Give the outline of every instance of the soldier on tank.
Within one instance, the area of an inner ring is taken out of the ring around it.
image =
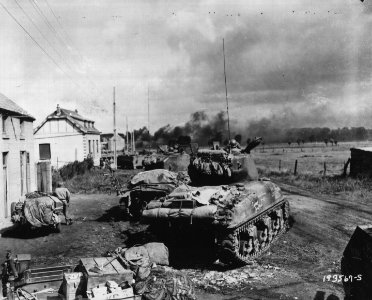
[[[239,152],[241,151],[241,147],[239,143],[234,139],[231,139],[228,144],[224,149],[224,150],[228,152],[232,151],[235,152]]]

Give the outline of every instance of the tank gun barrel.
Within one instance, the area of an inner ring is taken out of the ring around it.
[[[252,150],[258,146],[262,141],[263,140],[262,137],[255,137],[246,147],[242,152],[247,153],[249,154],[251,150]]]

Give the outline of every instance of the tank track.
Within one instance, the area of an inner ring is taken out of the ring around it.
[[[272,243],[276,240],[288,229],[289,209],[289,204],[287,200],[284,200],[252,219],[240,225],[233,229],[224,232],[217,237],[217,245],[218,257],[221,262],[231,264],[231,263],[246,264],[251,263],[253,259],[259,256],[269,249]]]

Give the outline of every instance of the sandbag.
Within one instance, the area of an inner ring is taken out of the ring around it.
[[[151,242],[153,243],[148,243],[143,245],[146,249],[148,252],[149,258],[151,262],[161,265],[169,265],[169,252],[167,247],[163,243]]]
[[[138,266],[144,267],[149,266],[154,263],[161,265],[169,266],[169,252],[167,247],[162,243],[157,243],[148,243],[140,246],[136,246],[128,248],[123,249],[121,253],[131,266],[135,267]]]
[[[137,294],[142,294],[142,299],[149,300],[195,300],[196,298],[194,286],[193,282],[191,280],[185,273],[166,267],[157,266],[151,270],[149,276],[144,280],[140,281],[135,284],[134,289]]]
[[[136,274],[136,280],[142,280],[146,278],[150,273],[151,267],[154,263],[161,265],[169,265],[169,252],[167,247],[162,243],[158,243],[154,242],[152,243],[148,243],[141,246],[136,246],[124,249],[123,249],[121,253],[129,264],[131,269]]]

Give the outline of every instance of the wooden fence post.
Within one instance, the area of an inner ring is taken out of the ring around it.
[[[297,168],[298,162],[299,161],[295,160],[294,174],[295,175],[297,175]]]
[[[326,167],[326,162],[324,162],[324,165],[323,176],[326,176],[327,166]]]
[[[347,169],[350,163],[351,159],[350,157],[344,165],[343,174],[343,176],[346,176],[347,174]]]

